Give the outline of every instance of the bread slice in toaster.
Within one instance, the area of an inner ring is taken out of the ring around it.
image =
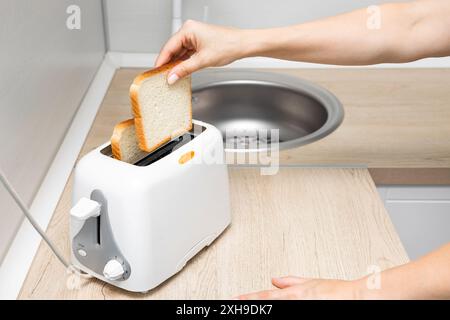
[[[134,119],[130,119],[117,124],[114,128],[113,134],[111,138],[111,145],[112,151],[114,158],[122,161],[130,163],[134,163],[143,158],[147,153],[143,151],[139,148],[138,143],[136,136]]]
[[[130,95],[133,114],[135,119],[136,133],[140,149],[150,153],[173,138],[181,135],[188,131],[192,128],[191,80],[189,77],[178,80],[175,84],[168,85],[167,80],[168,72],[179,62],[174,62],[145,72],[136,77],[130,88]]]

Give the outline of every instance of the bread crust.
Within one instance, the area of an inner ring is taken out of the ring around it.
[[[134,123],[139,147],[142,151],[151,152],[168,142],[173,138],[170,136],[165,137],[161,142],[155,145],[151,146],[147,145],[146,139],[138,97],[139,91],[140,86],[144,80],[152,76],[169,70],[177,65],[182,61],[175,61],[153,69],[147,71],[137,76],[134,80],[131,86],[129,91],[134,119]],[[180,134],[192,130],[192,103],[190,100],[190,125],[186,128],[184,130],[180,130]],[[191,85],[191,78],[189,77],[190,87]]]
[[[134,119],[128,119],[117,124],[114,128],[113,133],[111,139],[111,145],[112,153],[115,159],[122,160],[122,156],[120,148],[120,143],[122,135],[125,129],[129,128],[131,126],[135,125],[135,123]]]

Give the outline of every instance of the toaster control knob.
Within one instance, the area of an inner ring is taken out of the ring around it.
[[[123,265],[118,261],[114,259],[110,259],[104,267],[103,274],[107,280],[116,280],[121,279],[125,271]]]

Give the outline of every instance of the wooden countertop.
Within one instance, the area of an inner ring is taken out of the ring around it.
[[[382,269],[408,262],[407,256],[378,195],[367,169],[341,169],[283,168],[276,176],[261,176],[257,168],[234,168],[230,170],[232,216],[232,224],[219,239],[191,260],[183,270],[161,286],[145,294],[129,293],[95,279],[80,279],[79,289],[71,290],[66,285],[76,283],[74,276],[66,273],[64,268],[49,251],[45,243],[41,244],[20,295],[20,299],[160,299],[203,299],[230,298],[242,293],[270,288],[270,277],[280,275],[298,275],[306,277],[353,279],[365,275],[374,264]],[[48,231],[49,235],[69,257],[68,220],[71,185],[71,180],[67,186]]]
[[[345,108],[345,118],[342,124],[334,133],[315,143],[297,149],[285,151],[282,155],[282,161],[287,163],[340,164],[351,164],[362,165],[372,168],[450,168],[450,69],[379,69],[301,70],[289,69],[275,71],[301,77],[316,83],[330,90],[339,98]]]

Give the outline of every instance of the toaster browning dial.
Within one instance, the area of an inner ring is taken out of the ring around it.
[[[117,280],[121,278],[124,275],[125,271],[123,265],[119,261],[115,259],[110,259],[106,264],[103,271],[103,275],[109,280]]]

